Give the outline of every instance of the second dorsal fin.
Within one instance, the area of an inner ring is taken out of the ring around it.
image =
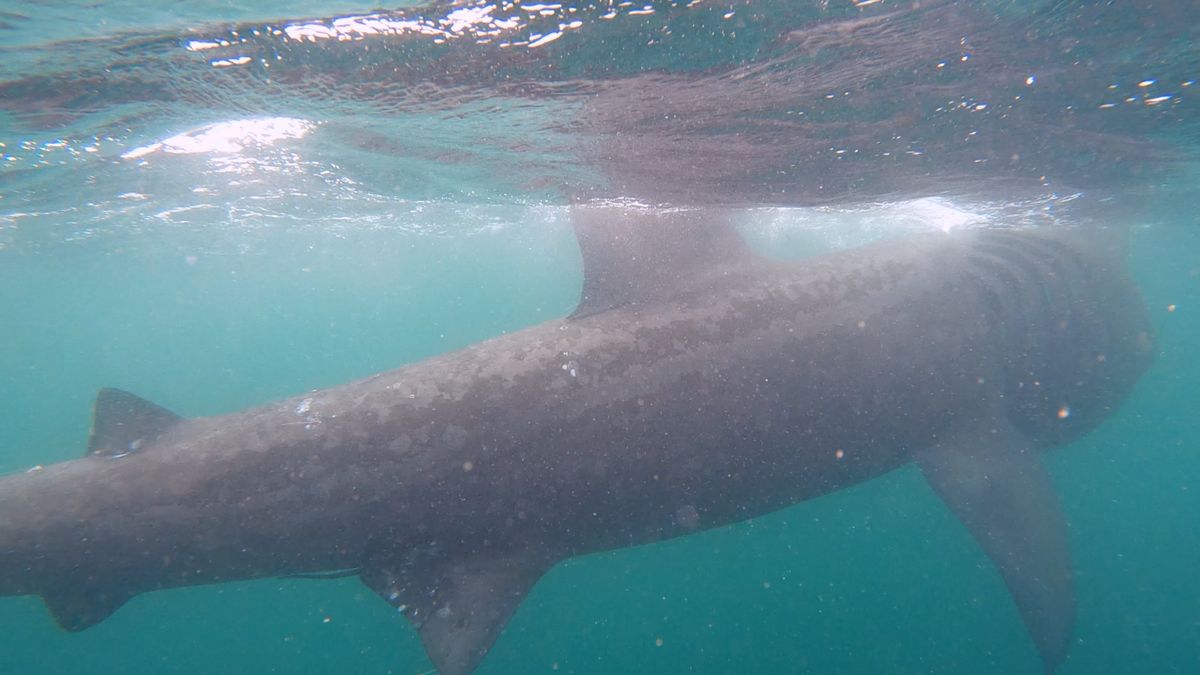
[[[123,390],[105,387],[98,393],[94,408],[93,424],[88,444],[88,454],[117,457],[138,451],[155,440],[183,418],[175,413]]]
[[[584,263],[584,279],[580,302],[570,318],[578,318],[621,306],[643,303],[670,297],[698,278],[710,275],[715,268],[752,257],[746,245],[728,217],[712,210],[660,208],[608,204],[574,206],[570,212]]]

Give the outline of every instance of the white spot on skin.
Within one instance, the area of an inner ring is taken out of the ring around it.
[[[698,528],[700,523],[700,515],[697,509],[691,505],[685,505],[678,508],[675,512],[674,517],[676,524],[685,529],[690,530],[694,530]]]
[[[294,411],[296,415],[301,416],[308,412],[311,408],[313,402],[313,398],[306,398],[299,403],[296,407]]]

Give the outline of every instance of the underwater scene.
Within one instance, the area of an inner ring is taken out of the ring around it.
[[[679,673],[1181,673],[1200,673],[1200,363],[1200,33],[1200,5],[1187,1],[742,0],[365,2],[326,0],[159,3],[4,0],[0,19],[0,673],[393,673],[397,675]]]

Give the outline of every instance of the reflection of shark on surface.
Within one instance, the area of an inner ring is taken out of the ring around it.
[[[1153,341],[1144,307],[1114,250],[1067,234],[990,230],[938,234],[841,252],[797,263],[774,263],[749,254],[731,227],[694,212],[653,212],[581,206],[574,214],[585,266],[583,297],[575,314],[366,379],[238,413],[189,420],[126,393],[104,389],[97,400],[88,457],[0,479],[0,595],[41,594],[58,623],[71,631],[90,627],[142,591],[246,578],[350,569],[414,623],[432,662],[445,675],[463,675],[477,666],[531,586],[556,562],[568,557],[659,540],[743,520],[870,479],[913,460],[999,569],[1048,670],[1062,662],[1071,641],[1075,601],[1064,521],[1040,453],[1092,430],[1125,398],[1151,357]]]

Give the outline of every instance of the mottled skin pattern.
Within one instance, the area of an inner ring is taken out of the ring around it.
[[[792,265],[756,260],[715,266],[683,285],[670,300],[628,305],[570,320],[553,321],[369,378],[242,412],[180,422],[149,446],[122,458],[88,457],[0,479],[0,593],[59,597],[59,623],[83,629],[138,591],[287,573],[358,568],[371,586],[398,606],[422,582],[432,596],[438,587],[422,566],[468,574],[473,564],[500,566],[522,579],[467,655],[426,642],[435,663],[447,673],[473,670],[528,585],[556,561],[574,555],[650,542],[753,517],[881,475],[904,464],[948,431],[987,417],[998,401],[1012,423],[1038,446],[1049,447],[1089,431],[1123,399],[1150,358],[1151,340],[1145,309],[1115,260],[1062,238],[1012,231],[929,236],[842,252]]]

